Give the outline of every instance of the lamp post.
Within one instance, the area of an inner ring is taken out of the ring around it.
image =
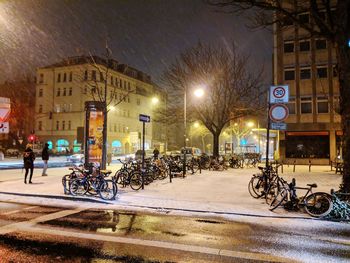
[[[187,90],[185,85],[184,96],[184,147],[183,166],[183,178],[185,177],[186,173],[186,156],[187,138]],[[194,95],[199,98],[203,96],[204,94],[204,89],[201,87],[199,87],[194,90]]]

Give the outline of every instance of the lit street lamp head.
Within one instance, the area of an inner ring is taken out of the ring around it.
[[[152,99],[152,103],[155,104],[156,104],[160,101],[159,100],[157,97],[153,97]]]
[[[194,95],[199,98],[200,96],[201,98],[204,94],[204,90],[202,88],[198,88],[194,91]]]

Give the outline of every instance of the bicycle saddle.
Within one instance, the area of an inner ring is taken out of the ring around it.
[[[315,183],[313,184],[307,184],[307,186],[309,186],[313,188],[317,188],[317,184]]]
[[[112,173],[112,171],[110,170],[100,170],[101,173],[108,174]]]

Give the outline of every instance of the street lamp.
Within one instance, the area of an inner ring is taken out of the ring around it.
[[[183,166],[183,177],[185,177],[186,173],[186,156],[187,138],[187,90],[185,85],[184,96],[184,147]],[[204,94],[204,90],[201,85],[194,90],[194,95],[199,98],[203,96]]]
[[[153,97],[152,100],[152,104],[157,104],[159,101],[158,97]]]

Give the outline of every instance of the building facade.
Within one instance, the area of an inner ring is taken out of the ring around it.
[[[106,98],[108,111],[107,130],[107,151],[116,154],[123,154],[134,153],[141,145],[142,124],[139,120],[139,114],[145,114],[150,115],[152,120],[155,110],[166,105],[166,94],[152,83],[150,76],[136,69],[124,64],[120,64],[115,60],[110,59],[107,64],[105,59],[95,56],[91,57],[80,56],[68,58],[56,64],[37,69],[35,133],[40,142],[48,142],[53,151],[59,152],[66,151],[78,152],[82,150],[82,145],[78,139],[78,130],[83,130],[85,119],[85,101],[105,101],[105,90],[107,90]],[[151,121],[146,127],[146,148],[153,148],[153,140],[156,136],[156,144],[164,146],[166,137],[161,129],[155,130],[156,123]]]
[[[291,21],[285,21],[283,25],[278,24],[274,26],[274,84],[288,84],[290,97],[288,105],[289,111],[289,116],[287,120],[287,131],[280,133],[280,156],[285,162],[289,160],[298,163],[308,163],[310,159],[313,164],[326,164],[341,154],[341,131],[339,109],[339,84],[337,75],[335,50],[331,43],[325,39],[312,36],[304,29],[296,25]],[[299,19],[312,26],[316,26],[308,11],[308,7],[299,1],[285,1],[291,3],[289,7],[299,12]],[[309,0],[303,3],[308,4]]]

